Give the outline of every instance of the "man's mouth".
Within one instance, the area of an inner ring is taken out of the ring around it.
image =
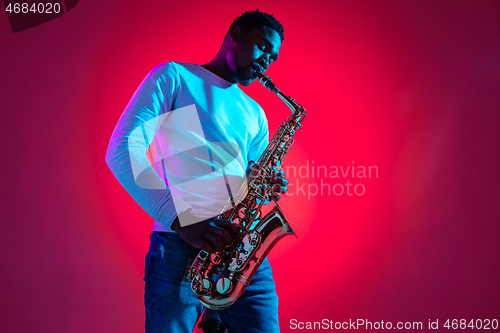
[[[262,74],[263,73],[265,72],[265,69],[261,66],[257,64],[254,64],[252,68],[256,71]]]
[[[260,74],[264,73],[265,70],[260,66],[258,65],[253,65],[251,68],[252,75],[254,78],[258,78],[258,77],[257,73],[261,73]]]

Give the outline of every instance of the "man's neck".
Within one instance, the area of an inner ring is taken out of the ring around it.
[[[202,65],[204,68],[210,71],[216,75],[231,83],[237,83],[236,76],[231,70],[227,64],[227,62],[220,59],[219,54],[213,59],[213,60],[206,64]]]

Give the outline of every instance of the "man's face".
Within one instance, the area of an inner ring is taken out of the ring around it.
[[[273,29],[265,27],[254,28],[243,33],[241,31],[236,33],[236,39],[232,45],[230,50],[227,54],[227,61],[230,68],[236,75],[237,82],[246,87],[257,78],[256,71],[263,73],[269,66],[273,62],[277,60],[280,47],[281,47],[281,40],[277,32]]]

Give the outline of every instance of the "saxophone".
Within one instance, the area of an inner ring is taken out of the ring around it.
[[[222,310],[232,305],[241,295],[266,256],[278,241],[285,236],[295,234],[282,211],[276,202],[274,208],[262,217],[262,206],[276,195],[281,193],[281,184],[271,184],[271,178],[278,177],[281,164],[293,144],[296,129],[301,129],[301,122],[304,118],[306,113],[304,108],[293,99],[284,95],[268,77],[261,73],[257,72],[260,82],[284,101],[293,113],[283,122],[256,164],[252,168],[245,182],[235,197],[230,199],[224,210],[217,218],[222,219],[228,219],[234,222],[238,229],[237,238],[222,251],[210,254],[202,249],[186,273],[186,280],[191,282],[191,288],[200,302],[209,309],[216,310]]]

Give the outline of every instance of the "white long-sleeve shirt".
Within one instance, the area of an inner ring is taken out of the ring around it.
[[[257,161],[269,142],[267,119],[261,107],[235,84],[228,82],[199,65],[174,62],[167,62],[156,67],[149,72],[135,92],[120,118],[112,134],[106,154],[106,162],[117,179],[138,204],[154,219],[153,231],[171,231],[170,226],[179,213],[189,210],[201,219],[219,215],[231,196],[236,194],[244,180],[246,168],[250,160]]]

